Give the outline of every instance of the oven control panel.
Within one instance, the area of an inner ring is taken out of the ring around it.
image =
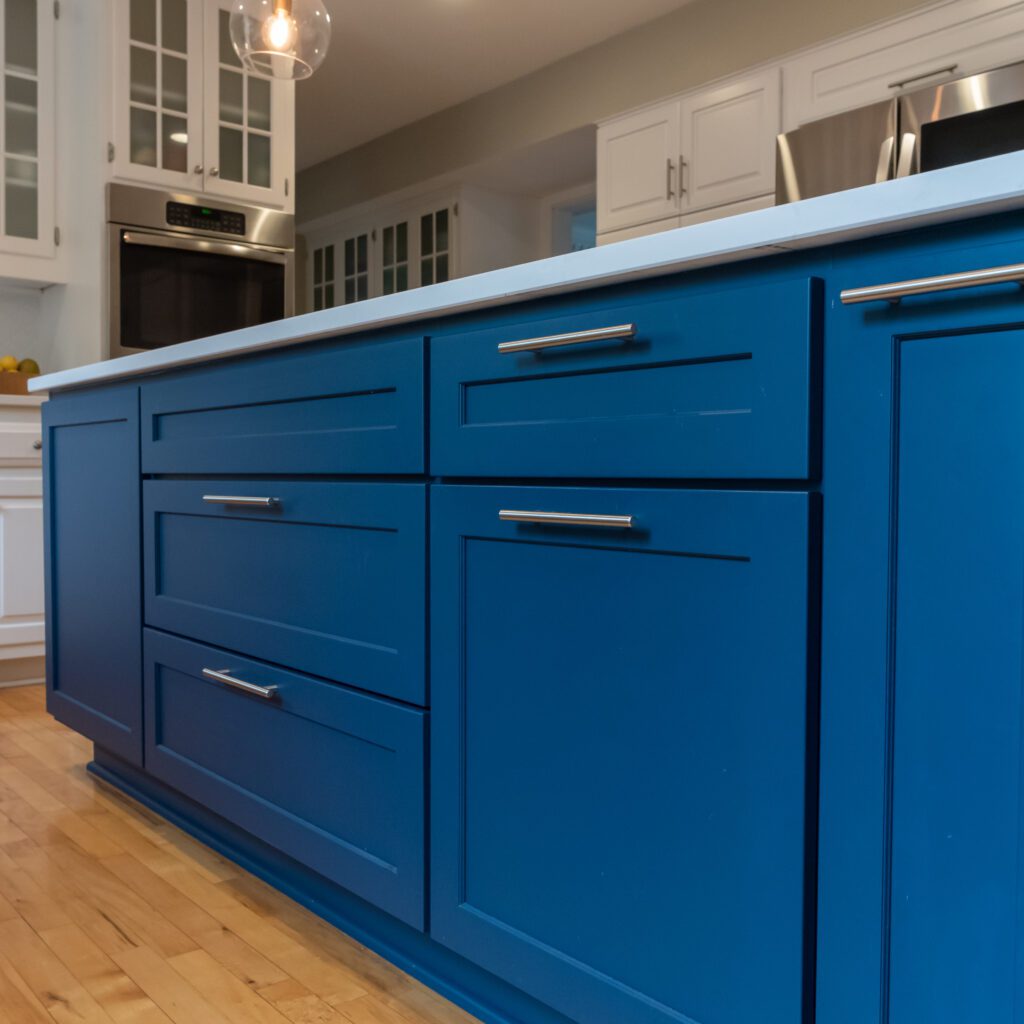
[[[246,216],[239,212],[220,210],[214,208],[171,201],[166,204],[166,217],[168,226],[203,230],[241,236],[246,235]]]

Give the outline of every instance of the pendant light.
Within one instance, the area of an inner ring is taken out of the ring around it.
[[[230,20],[230,34],[233,47],[246,70],[264,77],[289,80],[304,79],[313,74],[325,57],[331,36],[330,17],[321,0],[235,0],[232,6]]]

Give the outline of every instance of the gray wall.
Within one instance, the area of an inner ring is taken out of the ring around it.
[[[921,0],[698,0],[670,14],[559,61],[525,77],[402,128],[298,173],[296,195],[299,224],[438,175],[494,158],[639,105],[670,95],[923,5]]]

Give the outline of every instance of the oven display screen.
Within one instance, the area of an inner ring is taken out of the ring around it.
[[[171,201],[167,203],[166,211],[167,225],[174,227],[181,227],[206,230],[235,235],[244,236],[246,232],[246,218],[242,213]]]

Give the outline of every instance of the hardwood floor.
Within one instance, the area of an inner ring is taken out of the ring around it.
[[[380,1024],[473,1024],[474,1019],[326,923],[85,772],[92,746],[45,714],[42,686],[0,689],[0,1023],[5,1024]]]

